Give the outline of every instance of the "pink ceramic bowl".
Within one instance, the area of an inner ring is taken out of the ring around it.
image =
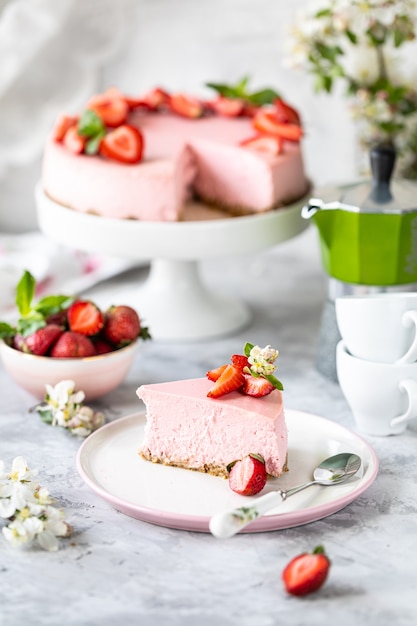
[[[5,369],[17,384],[39,399],[43,399],[45,395],[45,384],[55,385],[62,380],[74,380],[76,390],[81,390],[85,392],[86,400],[90,400],[106,394],[118,387],[126,376],[134,360],[138,341],[134,342],[123,348],[106,354],[83,358],[57,358],[37,356],[21,352],[0,341],[0,353]]]

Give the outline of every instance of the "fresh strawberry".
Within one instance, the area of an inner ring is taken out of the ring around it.
[[[282,576],[285,587],[288,593],[297,596],[302,596],[317,591],[323,584],[327,578],[330,567],[330,562],[324,551],[323,546],[317,546],[312,553],[304,553],[297,556],[289,562],[283,571]]]
[[[249,363],[248,358],[244,355],[237,354],[233,354],[231,358],[232,364],[239,369],[242,370],[246,367],[249,367]]]
[[[105,314],[105,324],[103,330],[103,335],[106,340],[117,347],[121,347],[130,343],[143,333],[146,329],[141,328],[141,323],[137,312],[131,307],[124,305],[110,307]]]
[[[253,496],[260,492],[265,486],[267,480],[267,476],[264,459],[258,455],[253,454],[249,454],[242,459],[234,463],[230,469],[229,478],[229,485],[233,492],[246,496]]]
[[[207,394],[207,397],[216,398],[237,390],[241,387],[244,381],[243,373],[239,369],[232,365],[228,364],[217,380],[214,385]]]
[[[286,123],[280,122],[275,112],[260,109],[256,114],[252,120],[252,123],[255,129],[260,132],[269,135],[277,135],[283,139],[290,141],[298,142],[303,135],[303,130],[298,124]]]
[[[242,390],[244,394],[249,395],[255,397],[262,397],[270,394],[275,388],[273,384],[266,379],[261,376],[257,377],[250,374],[244,374],[244,380]]]
[[[108,342],[100,337],[96,338],[98,339],[94,338],[94,345],[96,353],[97,354],[106,354],[113,351],[114,347]]]
[[[240,116],[243,112],[244,108],[244,102],[239,99],[227,98],[221,96],[210,102],[210,108],[220,115],[227,117],[236,117]]]
[[[81,154],[84,150],[87,138],[79,135],[76,124],[68,128],[64,136],[62,141],[66,148],[75,154]]]
[[[143,137],[139,130],[132,126],[128,125],[122,125],[117,128],[106,135],[101,141],[99,151],[101,155],[107,158],[125,163],[133,164],[141,161],[143,153],[144,143]]]
[[[272,156],[276,156],[282,153],[283,149],[283,140],[280,136],[276,135],[256,135],[254,136],[242,141],[240,145],[249,149],[268,154]]]
[[[87,336],[91,336],[96,334],[104,327],[104,315],[97,306],[93,302],[86,300],[76,300],[69,308],[67,316],[69,328],[72,331],[80,333]]]
[[[78,118],[73,116],[65,115],[67,114],[63,114],[58,117],[55,123],[52,134],[54,141],[58,142],[62,142],[66,133],[69,128],[76,126],[78,122]]]
[[[105,125],[114,128],[118,127],[126,122],[129,110],[128,104],[122,94],[118,95],[112,91],[94,96],[87,102],[87,109],[95,112],[101,119]]]
[[[214,382],[216,382],[227,366],[227,364],[226,364],[211,370],[206,373],[206,377],[210,380]]]
[[[200,100],[190,96],[183,94],[179,93],[170,96],[169,101],[169,108],[174,112],[184,117],[191,118],[196,118],[200,117],[203,113],[204,108]]]
[[[278,98],[273,102],[275,109],[275,113],[278,121],[283,123],[287,123],[301,125],[301,121],[300,116],[297,110],[292,107],[286,102],[282,98]]]
[[[154,88],[148,92],[143,96],[142,100],[150,109],[155,111],[161,108],[169,106],[170,96],[166,91],[160,88]]]
[[[58,311],[52,313],[46,316],[45,320],[47,324],[56,324],[65,328],[67,327],[68,323],[67,314],[68,316],[68,310],[69,309],[65,308]]]
[[[56,358],[77,358],[94,356],[96,353],[92,340],[87,336],[77,332],[69,331],[64,331],[50,350],[50,356]]]
[[[48,351],[63,333],[64,331],[62,327],[55,324],[50,324],[38,329],[32,334],[24,338],[21,342],[20,350],[32,354],[40,356],[46,355]]]
[[[244,117],[248,117],[253,118],[257,113],[260,109],[260,106],[255,105],[248,102],[245,102],[242,114]]]

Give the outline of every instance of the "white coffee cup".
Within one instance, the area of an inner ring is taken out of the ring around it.
[[[387,363],[409,363],[417,361],[417,293],[411,292],[369,294],[361,296],[348,296],[336,298],[335,304],[336,316],[340,334],[351,354],[362,359]]]
[[[392,435],[402,433],[406,428],[410,420],[417,418],[417,363],[404,364],[394,364],[368,361],[356,357],[350,354],[343,340],[338,343],[336,350],[336,364],[339,383],[343,393],[352,411],[357,428],[364,433],[372,435]]]

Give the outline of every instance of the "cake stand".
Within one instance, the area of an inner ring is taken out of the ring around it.
[[[184,220],[179,222],[149,222],[115,219],[77,212],[53,201],[45,195],[39,182],[35,191],[39,227],[45,235],[62,244],[88,252],[99,253],[140,261],[150,261],[149,277],[125,303],[135,307],[149,326],[154,339],[169,340],[188,340],[207,339],[233,332],[249,323],[251,316],[247,307],[235,299],[210,290],[203,284],[199,272],[198,262],[204,259],[227,257],[261,251],[294,237],[308,227],[308,221],[301,218],[301,207],[306,202],[304,198],[289,206],[257,215],[232,217],[198,203],[187,204]]]

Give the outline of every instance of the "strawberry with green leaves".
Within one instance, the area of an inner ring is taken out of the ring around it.
[[[329,572],[331,563],[322,546],[317,546],[312,553],[302,553],[291,560],[283,570],[282,577],[286,591],[291,595],[302,596],[312,593],[320,589],[326,580]]]

